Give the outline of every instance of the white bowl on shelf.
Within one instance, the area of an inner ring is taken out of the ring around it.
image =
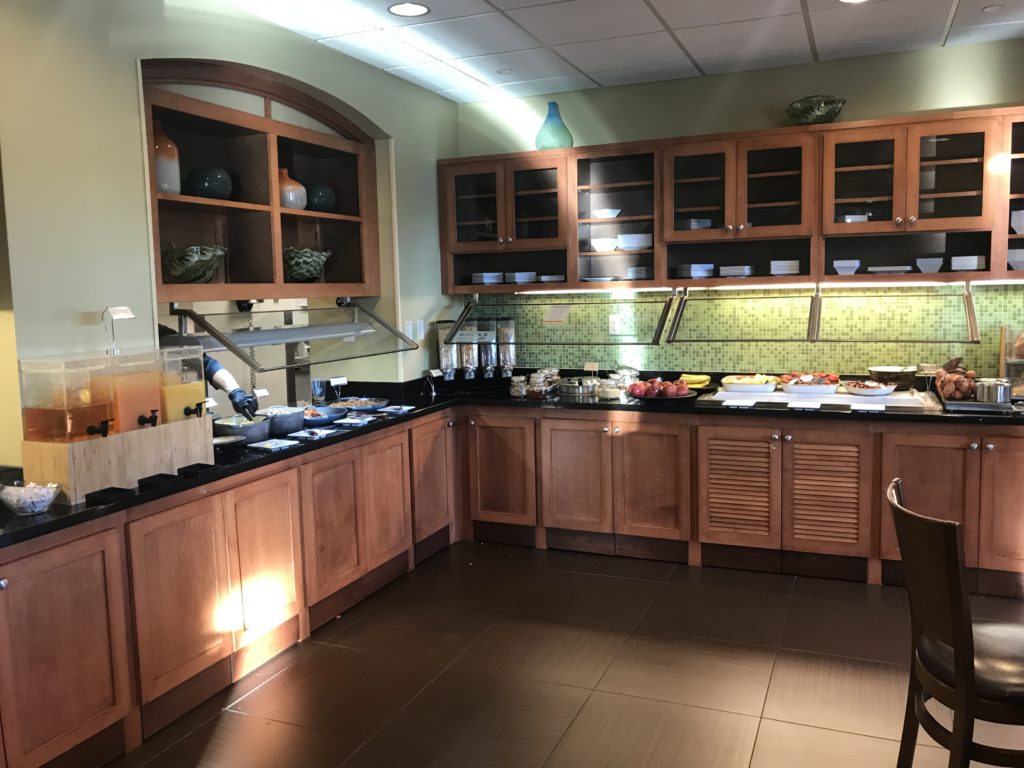
[[[860,260],[835,260],[833,263],[833,267],[839,275],[852,275],[856,273],[860,267],[861,264]]]
[[[598,252],[605,252],[614,251],[618,245],[619,241],[617,237],[604,237],[600,238],[591,238],[591,246],[593,251]]]
[[[940,271],[944,262],[944,257],[924,257],[916,259],[916,264],[919,270],[923,273],[936,273]]]
[[[592,218],[614,218],[618,216],[622,209],[608,208],[592,209]]]

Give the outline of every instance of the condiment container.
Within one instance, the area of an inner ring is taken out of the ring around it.
[[[525,376],[520,375],[518,376],[512,376],[510,382],[510,396],[516,398],[521,398],[527,396],[527,385]]]

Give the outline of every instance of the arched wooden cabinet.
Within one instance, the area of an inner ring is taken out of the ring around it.
[[[232,64],[186,60],[148,60],[142,64],[158,301],[183,301],[371,296],[379,294],[379,277],[374,138],[343,114],[344,105],[321,93],[256,68]],[[162,254],[190,246],[221,246],[227,253],[208,282],[189,282],[172,275]],[[153,129],[159,128],[178,148],[182,193],[158,191]],[[336,201],[317,210],[286,208],[280,202],[279,169],[306,187],[307,197],[314,187],[329,187]],[[312,279],[289,272],[286,261],[290,248],[332,252],[317,276]],[[225,169],[232,180],[231,191],[225,199],[196,194],[194,182],[206,169]]]

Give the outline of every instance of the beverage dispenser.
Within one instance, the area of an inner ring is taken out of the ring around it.
[[[161,385],[161,419],[166,423],[201,417],[205,410],[204,406],[207,395],[203,371],[202,348],[197,346],[167,347],[161,351],[162,372]]]

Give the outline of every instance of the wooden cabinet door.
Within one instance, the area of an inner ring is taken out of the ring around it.
[[[979,496],[980,470],[980,441],[975,438],[936,434],[886,433],[883,437],[880,487],[881,493],[881,558],[895,560],[900,558],[892,516],[885,493],[893,478],[902,478],[906,505],[912,511],[931,517],[964,523],[965,563],[972,568],[978,565]]]
[[[503,232],[507,246],[513,250],[536,249],[556,249],[566,247],[568,236],[568,189],[566,177],[566,161],[564,157],[548,158],[528,158],[506,161],[505,174],[507,187],[506,194],[507,203],[506,228]]]
[[[109,530],[0,566],[0,578],[6,579],[6,587],[0,591],[0,709],[3,713],[3,737],[8,768],[36,768],[128,715],[130,697],[122,547],[120,530]]]
[[[871,484],[873,465],[870,434],[850,434],[839,430],[796,429],[786,431],[784,438],[782,479],[783,546],[785,550],[863,557],[870,556]]]
[[[368,571],[364,532],[360,522],[359,512],[363,507],[359,449],[348,449],[301,466],[302,521],[306,595],[309,603],[314,604],[355,581]]]
[[[468,440],[469,502],[470,515],[473,520],[534,526],[537,522],[536,502],[535,425],[533,418],[490,415],[470,416]]]
[[[477,252],[505,250],[507,246],[505,239],[508,228],[505,195],[505,167],[503,161],[485,161],[441,166],[441,188],[443,196],[442,202],[444,213],[445,239],[449,252]]]
[[[736,238],[736,141],[711,141],[685,143],[666,149],[663,156],[663,216],[665,240],[670,242],[711,241]]]
[[[409,448],[407,434],[401,433],[369,443],[361,448],[362,475],[361,506],[358,511],[365,536],[368,567],[372,570],[412,547],[412,512],[410,496]]]
[[[890,233],[905,229],[905,195],[907,180],[907,129],[903,126],[884,126],[880,127],[823,132],[822,205],[824,234],[851,234],[875,232]]]
[[[946,231],[960,229],[992,229],[995,211],[996,174],[990,171],[989,163],[1003,146],[999,118],[974,118],[913,124],[908,127],[906,196],[908,231]]]
[[[454,424],[450,412],[412,427],[409,432],[414,542],[420,542],[453,522],[454,498]]]
[[[232,633],[240,627],[236,604],[232,603],[227,541],[222,496],[213,496],[139,520],[128,525],[131,565],[131,577],[136,621],[138,662],[143,703],[149,702],[233,652]]]
[[[613,442],[614,529],[617,534],[678,540],[689,540],[690,458],[688,427],[653,423],[616,423],[613,428]]]
[[[298,472],[289,470],[250,483],[225,493],[226,529],[236,595],[232,597],[240,613],[235,633],[235,650],[240,649],[300,613],[303,601],[301,578],[300,507]]]
[[[612,435],[610,421],[543,418],[540,423],[539,461],[540,465],[540,521],[544,527],[608,533],[613,532],[612,465]]]
[[[790,136],[773,136],[738,140],[736,150],[736,233],[738,238],[753,238],[810,236],[812,231],[812,219],[815,209],[814,196],[817,173],[815,154],[817,137],[811,134]]]
[[[1017,572],[1024,572],[1024,527],[1021,523],[1021,501],[1024,497],[1024,438],[1001,438],[984,438],[981,457],[979,555],[978,564],[981,568]]]
[[[700,542],[777,549],[781,547],[781,474],[782,456],[780,431],[769,427],[699,427],[698,432],[698,506]]]

